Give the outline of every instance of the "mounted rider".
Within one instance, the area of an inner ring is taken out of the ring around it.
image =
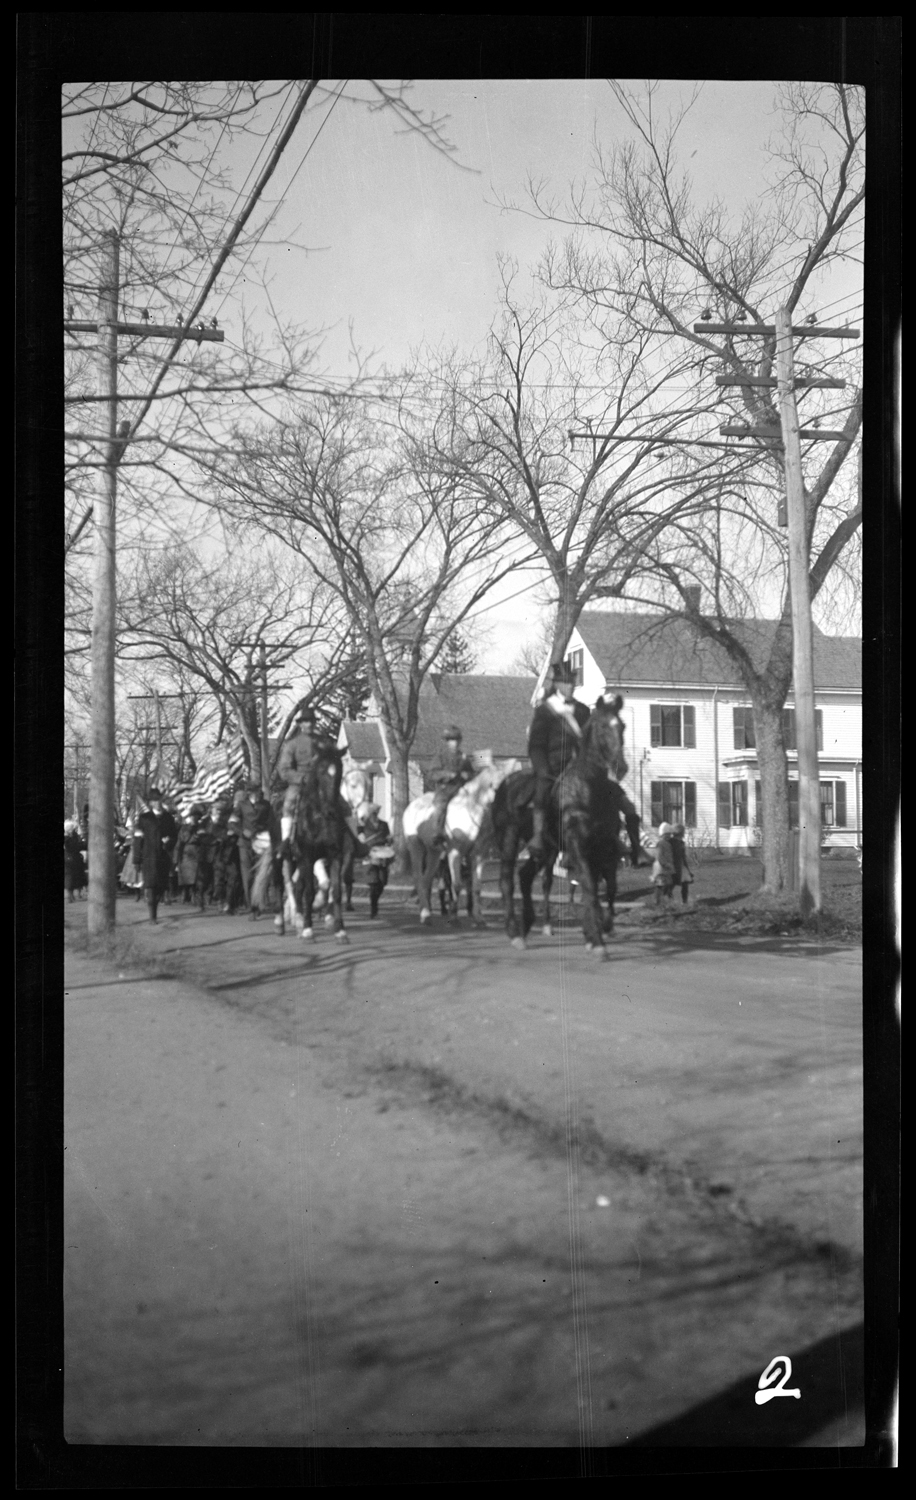
[[[319,750],[335,750],[333,738],[328,733],[316,731],[316,714],[304,698],[297,706],[293,724],[294,732],[283,746],[278,765],[278,774],[286,783],[281,818],[281,841],[286,844],[293,831],[298,810],[302,784],[306,780],[310,766]],[[342,797],[341,808],[345,822],[357,843],[361,848],[356,815]]]
[[[293,732],[283,745],[278,765],[278,774],[286,783],[281,818],[281,839],[286,842],[292,833],[298,808],[301,785],[315,753],[315,732],[316,714],[304,698],[297,706],[293,723]]]
[[[442,735],[442,747],[427,773],[427,777],[434,790],[434,800],[433,809],[436,821],[436,830],[432,844],[444,844],[446,840],[444,831],[448,805],[451,799],[461,788],[477,774],[472,760],[462,751],[462,730],[453,724],[446,727]]]
[[[577,675],[566,663],[557,660],[549,668],[549,692],[535,710],[529,731],[528,754],[536,778],[533,808],[534,831],[528,847],[537,852],[543,849],[546,810],[551,788],[556,780],[576,757],[581,743],[582,731],[590,716],[588,708],[572,697]]]

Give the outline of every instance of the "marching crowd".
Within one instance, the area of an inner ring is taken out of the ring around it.
[[[146,900],[151,922],[157,922],[160,903],[211,904],[232,915],[245,908],[255,921],[273,901],[279,906],[283,897],[279,867],[282,845],[292,832],[301,786],[318,742],[313,709],[300,703],[292,735],[283,746],[277,771],[284,785],[281,807],[275,806],[257,783],[178,813],[157,786],[148,790],[145,810],[136,816],[131,830],[119,830],[119,885]],[[368,860],[366,875],[371,915],[375,917],[393,853],[388,825],[381,819],[379,806],[366,800],[355,810],[342,802],[342,813],[355,841],[357,856]],[[65,890],[71,902],[86,885],[85,842],[74,819],[64,824]],[[320,891],[326,891],[330,882],[322,866],[315,869]],[[346,894],[350,904],[352,882]]]
[[[281,851],[293,828],[302,784],[319,745],[314,712],[304,701],[297,710],[292,733],[282,748],[277,772],[285,787],[276,807],[257,783],[176,814],[158,787],[151,788],[131,830],[119,829],[119,885],[146,899],[151,922],[157,922],[160,902],[211,903],[230,915],[247,908],[253,921],[266,911],[271,899],[283,903],[278,874]],[[572,696],[575,678],[564,662],[551,665],[547,694],[532,718],[528,750],[535,777],[532,850],[542,845],[546,802],[553,782],[575,755],[588,710]],[[366,800],[353,810],[342,801],[342,809],[359,857],[364,858],[371,916],[375,918],[393,854],[390,829],[380,817],[379,805]],[[461,729],[452,724],[442,733],[443,747],[427,774],[441,845],[449,800],[475,774],[473,763],[463,752]],[[651,875],[659,905],[670,900],[678,888],[685,905],[693,876],[687,859],[684,824],[661,823]],[[76,819],[64,824],[65,890],[71,902],[87,884],[85,842]],[[633,847],[633,863],[638,862],[638,812],[626,798],[623,811]],[[327,892],[329,878],[320,863],[316,870],[320,892]],[[352,909],[352,873],[347,882],[347,909]]]

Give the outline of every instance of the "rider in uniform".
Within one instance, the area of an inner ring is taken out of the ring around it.
[[[552,785],[578,754],[582,731],[590,716],[588,708],[573,698],[576,677],[572,669],[564,662],[554,662],[550,669],[550,691],[535,711],[529,731],[528,754],[536,778],[533,811],[534,831],[528,847],[535,851],[542,851],[547,803]]]
[[[294,723],[294,732],[283,745],[278,766],[278,774],[286,783],[281,818],[281,837],[284,842],[289,839],[292,832],[298,807],[301,784],[315,752],[315,712],[303,699],[297,707]]]
[[[445,844],[444,832],[448,803],[460,788],[477,775],[472,760],[462,752],[462,732],[457,725],[448,725],[442,735],[443,745],[428,772],[428,779],[435,791],[434,810],[436,818],[436,833],[433,840],[434,844]]]

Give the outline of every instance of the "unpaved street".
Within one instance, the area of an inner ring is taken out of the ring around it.
[[[376,924],[358,909],[347,948],[322,931],[312,948],[259,923],[171,906],[155,929],[131,900],[119,901],[119,927],[136,941],[129,961],[114,967],[69,949],[66,1009],[66,1435],[73,1442],[245,1445],[507,1446],[861,1442],[861,958],[857,949],[620,928],[609,963],[595,964],[572,927],[517,954],[492,920],[487,932],[418,925],[416,912],[392,902]],[[801,1398],[755,1405],[758,1377],[775,1354],[789,1354]],[[84,917],[78,906],[66,913],[74,935]]]

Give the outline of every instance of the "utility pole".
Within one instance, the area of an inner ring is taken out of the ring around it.
[[[128,695],[129,701],[144,701],[155,700],[157,758],[155,778],[158,782],[162,775],[163,744],[162,729],[161,702],[162,698],[177,699],[182,699],[182,693],[161,693],[155,688],[152,693],[133,695]],[[178,742],[170,739],[170,744],[178,746]]]
[[[271,776],[268,727],[268,693],[290,689],[291,684],[274,684],[268,688],[268,662],[267,657],[268,645],[271,650],[282,651],[286,648],[282,645],[276,645],[266,642],[260,636],[251,641],[238,641],[233,643],[236,647],[258,650],[261,681],[260,692],[260,751],[262,792],[266,798],[270,795]]]
[[[90,940],[112,932],[116,911],[116,864],[114,844],[115,761],[115,724],[116,510],[117,470],[131,433],[130,423],[118,424],[118,334],[137,334],[154,338],[223,341],[224,333],[214,329],[154,326],[119,322],[119,240],[115,231],[107,231],[103,237],[97,322],[65,319],[66,332],[97,332],[102,456],[100,492],[94,508],[96,541],[92,609],[91,676],[92,685],[88,847],[89,865],[87,922]]]
[[[844,382],[795,377],[793,337],[846,338],[858,336],[858,330],[847,328],[819,328],[813,318],[801,327],[792,327],[790,309],[778,309],[774,325],[737,323],[715,324],[707,320],[694,325],[694,332],[770,337],[776,340],[777,377],[717,377],[718,384],[776,388],[779,407],[779,424],[731,424],[720,427],[721,434],[772,438],[782,447],[786,494],[778,521],[787,527],[789,584],[793,639],[793,679],[796,719],[800,835],[798,855],[799,908],[804,917],[821,908],[820,871],[821,820],[816,735],[812,621],[809,578],[809,551],[800,440],[835,441],[844,435],[814,427],[800,430],[794,391],[798,388],[813,386],[843,387]]]

